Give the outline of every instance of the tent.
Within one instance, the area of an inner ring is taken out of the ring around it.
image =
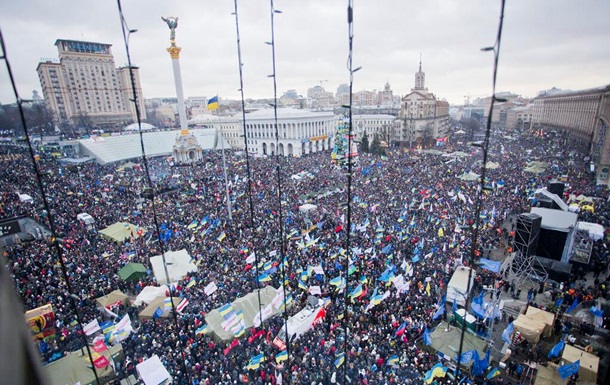
[[[128,296],[119,290],[114,290],[114,291],[104,296],[97,298],[96,301],[102,306],[107,308],[113,306],[118,303],[127,304],[129,300]]]
[[[70,352],[64,357],[47,365],[43,369],[49,379],[49,383],[55,385],[74,384],[79,383],[82,385],[96,384],[95,376],[92,370],[87,351],[83,347],[81,350]],[[117,344],[98,354],[105,356],[108,361],[112,359],[118,361],[122,359],[122,344]],[[102,369],[96,369],[99,378],[101,383],[105,383],[117,377],[112,367],[112,365],[109,365]]]
[[[534,161],[528,163],[526,169],[525,167],[524,171],[538,174],[545,172],[546,168],[549,165],[545,162]]]
[[[461,335],[461,328],[457,327],[448,328],[448,324],[443,321],[430,333],[431,347],[437,352],[442,353],[444,357],[455,362],[457,361],[457,356],[459,351]],[[462,351],[477,350],[480,357],[484,357],[485,355],[486,342],[482,339],[472,333],[464,333]]]
[[[469,293],[469,290],[472,290],[476,276],[476,272],[465,266],[460,266],[454,272],[447,286],[446,301],[452,303],[455,301],[459,305],[464,306],[465,300]],[[468,275],[471,274],[470,281],[470,285],[468,285]]]
[[[539,365],[537,369],[537,374],[535,380],[534,385],[567,385],[568,380],[562,380],[558,372],[559,365],[554,364],[550,363],[546,366]]]
[[[493,304],[486,302],[479,304],[472,302],[471,307],[472,314],[479,318],[484,319],[497,319],[501,317],[501,312],[497,305],[498,304]]]
[[[525,314],[530,317],[537,320],[544,322],[546,326],[543,333],[544,337],[550,337],[553,331],[555,316],[555,314],[542,310],[533,306],[529,306]]]
[[[580,230],[584,230],[587,231],[590,238],[596,241],[603,239],[604,235],[604,228],[602,225],[594,223],[584,222],[578,222],[576,227]]]
[[[471,171],[467,172],[469,173],[465,173],[458,177],[462,180],[468,181],[472,181],[476,180],[480,178],[480,175],[477,174]]]
[[[141,278],[147,276],[147,269],[143,264],[139,263],[129,263],[122,268],[117,273],[120,278],[125,281],[137,281]]]
[[[146,232],[146,230],[135,225],[128,223],[122,222],[118,222],[100,231],[101,234],[109,238],[115,242],[121,243],[133,236],[137,238],[142,234]]]
[[[517,319],[513,321],[514,327],[516,331],[520,332],[523,337],[530,343],[537,343],[540,339],[540,337],[544,330],[545,330],[546,324],[543,322],[523,314],[520,314]]]
[[[156,286],[145,286],[142,290],[138,295],[133,303],[134,306],[138,307],[145,303],[146,304],[150,304],[155,298],[164,296],[170,291],[166,285],[162,285],[158,287]]]
[[[141,378],[145,385],[153,385],[166,384],[165,380],[170,380],[166,383],[171,383],[171,377],[169,373],[157,355],[153,355],[153,356],[146,360],[136,365],[136,369]]]
[[[317,206],[312,204],[304,204],[299,207],[299,212],[303,213],[307,213],[309,212],[317,209]]]
[[[158,284],[167,284],[178,281],[191,272],[197,271],[197,266],[191,262],[191,257],[185,249],[177,251],[169,251],[165,253],[165,262],[167,269],[168,277],[165,274],[165,269],[163,261],[163,255],[158,255],[150,258],[150,262],[152,266],[154,275]],[[169,277],[169,283],[167,279]]]
[[[597,383],[597,376],[599,365],[599,357],[593,354],[589,353],[570,345],[565,345],[561,359],[567,363],[572,363],[580,359],[579,380],[588,381],[593,383]]]
[[[138,317],[140,321],[147,319],[152,319],[156,309],[160,307],[164,312],[160,317],[163,318],[167,318],[171,313],[171,311],[165,311],[165,306],[164,302],[167,297],[163,296],[160,296],[151,301],[149,305],[142,311],[140,312]],[[182,298],[176,297],[172,297],[172,301],[175,307],[181,302]]]
[[[233,309],[237,312],[241,310],[243,313],[243,317],[246,329],[253,327],[253,320],[259,311],[258,295],[256,290],[248,294],[235,300],[232,304]],[[206,323],[211,330],[214,339],[220,341],[229,341],[235,338],[232,330],[224,330],[221,325],[224,320],[223,316],[219,313],[218,309],[214,309],[205,316]],[[271,286],[267,286],[260,290],[260,300],[263,308],[270,304],[277,295],[277,290]],[[269,317],[278,314],[278,309],[272,306],[272,311]]]

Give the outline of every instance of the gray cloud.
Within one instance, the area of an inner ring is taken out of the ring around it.
[[[429,89],[453,103],[461,103],[465,94],[484,95],[491,93],[491,54],[480,52],[480,48],[494,43],[498,19],[499,1],[479,0],[463,1],[361,0],[354,3],[354,64],[363,68],[355,77],[354,89],[381,89],[387,79],[396,93],[405,94],[411,87],[421,51]],[[498,88],[533,97],[538,90],[555,87],[578,89],[606,84],[610,78],[610,50],[606,49],[610,36],[606,19],[610,9],[610,2],[603,0],[573,1],[567,0],[507,1],[498,83]],[[124,0],[123,7],[129,26],[139,31],[130,39],[132,59],[139,67],[145,97],[171,96],[175,94],[170,59],[165,49],[168,45],[169,33],[160,16],[179,16],[178,43],[183,49],[181,59],[184,89],[187,96],[204,95],[237,98],[239,85],[235,30],[232,1],[200,1]],[[57,57],[54,41],[59,38],[99,41],[112,44],[117,66],[126,62],[116,3],[109,1],[30,0],[22,2],[0,2],[0,23],[21,96],[28,99],[32,90],[40,88],[35,69],[40,57]],[[276,49],[278,93],[294,88],[303,95],[310,86],[322,83],[326,89],[334,92],[339,84],[349,81],[346,67],[347,49],[346,1],[311,0],[307,1],[276,0],[274,5],[284,13],[276,15]],[[270,40],[269,2],[265,0],[241,0],[239,4],[239,12],[246,98],[271,97],[271,48],[263,43]],[[6,69],[0,69],[0,102],[12,102],[11,90],[6,85]]]

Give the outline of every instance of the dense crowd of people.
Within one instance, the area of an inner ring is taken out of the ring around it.
[[[175,296],[187,298],[190,303],[178,316],[139,321],[136,307],[113,309],[121,316],[129,312],[135,331],[122,343],[126,360],[117,367],[118,380],[135,373],[135,365],[156,354],[178,384],[325,384],[344,383],[344,374],[354,384],[419,384],[427,371],[440,359],[420,342],[425,328],[432,328],[432,317],[455,267],[471,262],[470,257],[501,246],[507,248],[505,220],[515,214],[529,211],[531,193],[552,179],[567,175],[568,192],[601,198],[587,220],[608,225],[607,190],[597,186],[579,149],[559,138],[526,135],[492,142],[490,157],[499,167],[487,170],[486,188],[481,191],[478,180],[466,181],[459,177],[470,171],[480,173],[481,149],[461,142],[448,143],[443,152],[462,151],[461,156],[449,157],[433,152],[390,153],[387,159],[360,153],[352,174],[350,216],[347,210],[346,168],[331,162],[328,153],[309,154],[300,158],[284,157],[279,158],[281,196],[278,190],[275,157],[250,158],[249,177],[244,153],[226,151],[232,221],[228,217],[221,153],[205,152],[203,161],[185,167],[171,166],[165,157],[146,160],[157,196],[154,202],[141,194],[147,186],[146,166],[140,161],[137,166],[85,164],[70,167],[43,156],[38,162],[50,212],[46,212],[27,150],[2,148],[0,218],[27,215],[48,226],[51,216],[73,293],[68,293],[53,240],[21,242],[7,248],[8,263],[26,310],[50,303],[55,311],[57,334],[40,353],[45,363],[81,346],[84,340],[68,296],[75,293],[82,323],[110,317],[98,309],[94,299],[119,288],[134,298],[145,286],[158,285],[152,273],[136,282],[121,281],[116,272],[128,262],[140,262],[150,267],[149,258],[165,251],[186,249],[199,269],[174,285]],[[329,298],[324,319],[307,333],[289,344],[289,359],[277,363],[278,348],[270,343],[284,325],[284,315],[273,317],[240,337],[237,346],[195,332],[206,323],[205,314],[265,285],[286,289],[294,298],[287,315],[293,315],[306,305],[309,286],[320,286],[321,298]],[[579,285],[577,270],[564,295],[607,297],[607,272],[602,270],[594,286]],[[96,231],[119,221],[133,223],[147,231],[116,244]],[[604,241],[595,245],[591,267],[607,266],[608,254]],[[525,171],[526,163],[534,160],[548,162],[548,168],[539,174]],[[76,220],[77,214],[87,212],[97,221],[93,230]],[[264,261],[278,267],[266,282],[259,282]],[[406,286],[398,287],[382,277],[387,273],[404,276]],[[255,371],[246,369],[249,359],[262,353],[266,358]],[[34,204],[21,203],[15,190],[33,196]],[[219,289],[209,296],[204,293],[204,287],[214,281]],[[305,213],[298,207],[310,202],[318,207]],[[375,293],[386,294],[374,307],[370,302]],[[344,286],[330,284],[334,277],[347,278]],[[470,244],[476,223],[479,227],[476,245]],[[320,266],[325,274],[302,274]],[[260,264],[245,262],[253,252]],[[475,210],[480,196],[482,211]],[[336,360],[344,354],[345,364]],[[347,233],[351,226],[348,251]],[[404,333],[396,332],[404,324]]]

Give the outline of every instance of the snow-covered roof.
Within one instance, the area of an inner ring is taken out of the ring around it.
[[[556,231],[569,232],[571,228],[575,227],[577,222],[578,216],[577,214],[560,210],[536,207],[532,207],[530,212],[541,216],[542,220],[541,227],[547,229]]]
[[[129,131],[139,131],[139,126],[137,122],[124,127],[124,129],[122,130]],[[156,128],[156,127],[148,123],[141,123],[141,126],[142,130],[151,130]]]
[[[98,163],[104,164],[141,157],[142,154],[139,134],[136,133],[127,135],[103,137],[98,137],[79,140],[81,155],[87,155],[95,158]],[[149,157],[168,155],[172,154],[174,144],[177,136],[181,132],[178,130],[166,131],[146,132],[142,134],[146,155]],[[190,131],[196,138],[202,149],[215,149],[217,133],[215,129],[196,129]],[[225,140],[225,148],[231,148]]]

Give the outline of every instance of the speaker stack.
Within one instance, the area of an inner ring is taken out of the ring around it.
[[[528,257],[534,255],[537,247],[539,238],[542,218],[540,215],[532,213],[523,213],[518,215],[517,219],[517,223],[514,241],[515,251],[518,251],[524,257]]]

